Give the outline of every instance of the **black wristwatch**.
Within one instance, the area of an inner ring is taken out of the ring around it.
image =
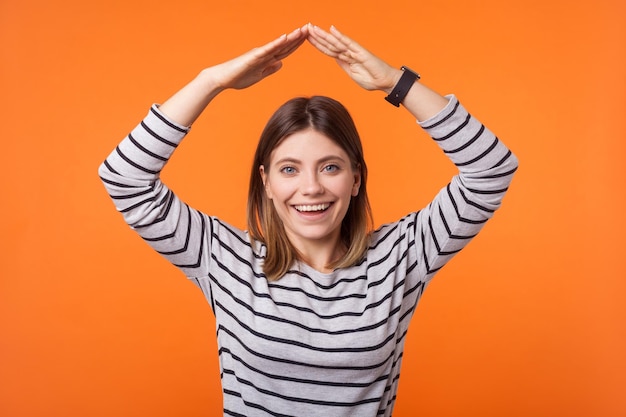
[[[402,66],[401,69],[403,72],[401,77],[389,95],[384,99],[398,108],[400,104],[404,99],[411,87],[413,86],[414,82],[420,79],[420,75],[412,70],[405,66]]]

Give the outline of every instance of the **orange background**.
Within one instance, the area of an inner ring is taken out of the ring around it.
[[[421,72],[424,82],[443,93],[456,93],[469,110],[501,137],[518,155],[522,164],[502,210],[475,241],[440,273],[419,305],[408,340],[395,416],[626,416],[625,187],[626,121],[626,8],[623,1],[475,0],[369,2],[359,1],[152,1],[4,0],[0,3],[2,148],[1,154],[0,416],[214,416],[222,411],[213,317],[200,292],[132,233],[116,213],[97,177],[97,165],[146,113],[151,102],[162,102],[204,67],[223,61],[309,21],[324,27],[334,24],[394,66],[407,65]],[[348,106],[360,129],[371,172],[370,188],[376,223],[391,221],[426,204],[452,173],[452,168],[406,113],[384,103],[382,93],[366,93],[350,81],[332,61],[304,44],[277,75],[246,91],[229,91],[218,97],[199,121],[166,170],[163,177],[188,202],[243,228],[248,169],[257,137],[270,114],[280,103],[296,95],[327,94]]]

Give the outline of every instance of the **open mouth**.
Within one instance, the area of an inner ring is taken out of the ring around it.
[[[294,207],[298,212],[305,213],[310,213],[323,212],[327,210],[330,206],[332,204],[328,203],[322,203],[324,204],[306,205],[295,205]]]

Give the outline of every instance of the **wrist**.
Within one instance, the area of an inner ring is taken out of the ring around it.
[[[399,81],[402,75],[403,71],[399,69],[393,68],[390,77],[388,77],[388,82],[386,82],[384,87],[380,89],[388,95],[391,93]]]
[[[208,96],[214,97],[215,96],[226,89],[225,83],[220,81],[218,74],[217,75],[213,67],[208,67],[210,68],[203,69],[197,76],[194,81],[199,89],[199,91],[203,91]]]
[[[418,74],[407,67],[402,65],[401,71],[401,75],[399,79],[395,85],[385,98],[386,101],[397,107],[399,107],[413,86],[420,78],[419,74]]]

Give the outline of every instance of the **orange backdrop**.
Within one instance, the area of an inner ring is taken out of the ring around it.
[[[97,165],[145,114],[151,103],[161,102],[205,66],[221,62],[309,21],[324,27],[335,25],[392,64],[409,66],[421,72],[424,82],[443,93],[455,93],[476,116],[498,134],[518,155],[522,165],[502,210],[475,241],[440,273],[419,305],[408,340],[395,416],[626,416],[625,196],[626,9],[623,0],[550,1],[450,0],[381,2],[318,0],[314,2],[181,0],[176,2],[137,0],[83,1],[3,0],[0,4],[0,83],[3,151],[0,155],[1,216],[0,347],[0,416],[215,416],[222,411],[213,315],[199,291],[133,234],[115,211],[97,177]],[[330,60],[304,45],[276,76],[248,90],[223,93],[206,111],[163,175],[173,188],[194,206],[243,227],[248,168],[255,142],[265,121],[277,106],[294,95],[327,94],[347,104],[360,129],[371,171],[371,194],[377,223],[390,221],[425,204],[453,173],[448,162],[416,127],[408,114],[384,103],[382,94],[362,91]]]

